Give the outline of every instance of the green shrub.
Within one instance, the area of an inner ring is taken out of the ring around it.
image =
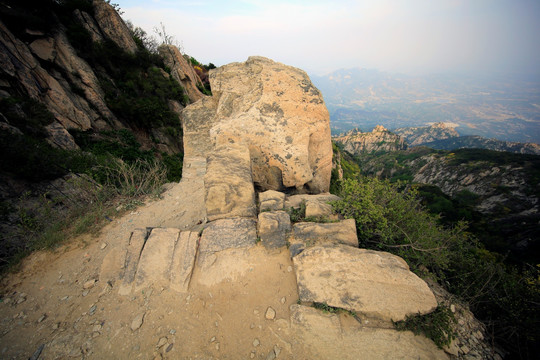
[[[453,328],[456,322],[455,317],[448,307],[439,305],[432,313],[425,315],[407,316],[406,320],[393,323],[397,330],[404,331],[408,330],[417,335],[422,334],[433,341],[440,348],[451,343],[455,336]]]

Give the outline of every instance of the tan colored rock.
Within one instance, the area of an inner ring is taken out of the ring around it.
[[[272,190],[270,190],[263,192],[259,193],[259,212],[268,211],[275,211],[284,209],[285,199],[285,195],[284,193]]]
[[[128,242],[128,246],[124,257],[123,270],[121,277],[122,281],[119,287],[119,295],[127,295],[131,293],[133,284],[137,270],[140,256],[145,242],[149,234],[147,229],[135,229],[131,234]]]
[[[315,359],[331,359],[354,360],[360,359],[379,360],[397,359],[448,360],[448,356],[430,340],[422,336],[417,336],[409,331],[399,332],[390,328],[376,328],[363,326],[345,314],[323,314],[317,309],[295,304],[291,306],[291,325],[292,331],[298,339],[298,343],[311,351]]]
[[[48,61],[52,61],[56,55],[54,44],[54,39],[50,38],[45,38],[43,39],[38,39],[32,42],[29,46],[33,53],[37,56],[43,60]]]
[[[318,302],[362,313],[379,319],[396,321],[403,320],[408,315],[431,313],[436,307],[437,302],[433,294],[425,282],[409,270],[408,266],[403,259],[388,253],[355,248],[342,245],[337,245],[330,247],[318,247],[308,248],[293,258],[296,271],[300,300],[304,302]]]
[[[274,211],[270,212],[263,212],[259,214],[257,226],[258,235],[265,247],[272,249],[286,246],[287,242],[287,238],[291,230],[291,223],[289,215],[284,211]]]
[[[202,82],[190,63],[186,60],[177,47],[173,45],[161,45],[158,50],[164,61],[165,65],[171,69],[171,75],[180,83],[181,83],[191,102],[193,103],[205,96],[198,88],[197,85],[202,86]]]
[[[191,277],[195,261],[199,237],[198,232],[189,231],[181,232],[172,255],[172,263],[170,271],[170,288],[179,292],[187,292],[189,287]]]
[[[330,204],[317,201],[308,201],[306,204],[305,216],[309,218],[311,217],[318,218],[329,218],[333,213],[333,208]]]
[[[222,251],[228,249],[248,247],[254,246],[257,240],[256,223],[255,219],[241,218],[233,218],[229,219],[223,219],[210,222],[203,231],[200,241],[199,250],[202,253],[209,253]]]
[[[145,243],[140,258],[135,279],[135,292],[152,285],[159,286],[164,286],[168,287],[170,282],[170,274],[175,246],[180,235],[180,230],[172,228],[154,228]]]
[[[316,195],[303,194],[295,195],[287,197],[285,203],[285,208],[288,209],[292,208],[296,209],[300,208],[302,203],[312,202],[316,201],[325,204],[332,201],[336,201],[341,200],[339,196],[328,193],[322,194],[314,194]]]
[[[368,153],[382,151],[392,151],[405,150],[407,146],[403,138],[389,131],[382,126],[380,124],[374,128],[372,132],[362,132],[358,129],[354,129],[346,133],[345,135],[333,138],[335,142],[343,144],[344,150],[354,154]]]
[[[359,245],[357,235],[355,220],[353,219],[348,219],[333,223],[300,222],[293,225],[293,230],[290,242],[295,243],[301,242],[307,247],[317,246],[327,244],[341,244],[351,246],[357,248]]]
[[[252,164],[253,181],[264,190],[279,190],[292,187],[302,191],[317,193],[327,191],[329,187],[332,152],[329,125],[329,116],[320,93],[312,84],[304,71],[260,57],[250,57],[246,62],[230,64],[210,71],[210,81],[214,100],[188,106],[184,111],[189,122],[210,125],[208,136],[217,145],[241,144],[249,148]]]
[[[205,199],[207,216],[210,221],[225,218],[238,217],[251,217],[256,216],[255,194],[251,175],[250,158],[247,148],[231,144],[230,146],[217,148],[214,153],[208,156],[207,161],[207,170],[204,178],[206,193]]]
[[[103,34],[121,48],[130,53],[134,54],[137,50],[137,46],[131,35],[129,30],[120,16],[110,4],[102,0],[94,0],[93,3],[95,15],[94,16],[97,23]]]
[[[56,121],[44,127],[49,135],[47,141],[52,145],[56,147],[64,149],[71,150],[79,149],[78,145],[75,142],[73,138],[66,129],[66,128]]]

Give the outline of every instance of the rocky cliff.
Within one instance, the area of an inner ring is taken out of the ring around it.
[[[474,135],[470,136],[460,136],[454,128],[443,123],[436,123],[427,127],[411,127],[399,128],[392,131],[404,138],[407,143],[411,146],[426,146],[434,149],[443,150],[452,150],[466,148],[486,149],[491,150],[502,151],[526,154],[540,155],[540,145],[533,143],[525,143],[497,140]]]
[[[147,134],[157,131],[164,135],[163,123],[149,119],[147,123],[141,125],[120,107],[122,101],[118,92],[141,91],[133,87],[134,79],[126,79],[119,75],[119,67],[138,67],[133,61],[150,55],[143,47],[137,45],[132,33],[111,5],[102,0],[67,2],[44,1],[34,4],[27,1],[20,1],[11,5],[3,4],[0,14],[0,95],[2,99],[13,98],[28,98],[45,105],[53,116],[53,121],[45,125],[48,141],[55,146],[67,149],[79,148],[68,130],[93,130],[98,131],[125,128],[143,128]],[[163,54],[172,76],[165,72],[163,65],[156,77],[157,81],[168,82],[170,76],[183,84],[191,101],[197,101],[202,95],[195,86],[200,80],[176,49]],[[170,96],[168,105],[178,119],[178,112],[186,102],[181,96],[176,98]],[[146,76],[151,69],[143,65],[135,76]],[[124,89],[127,81],[131,81],[131,89]],[[150,61],[147,65],[154,66],[159,63]],[[10,121],[3,116],[3,124]],[[159,101],[166,101],[167,95]],[[163,140],[167,136],[157,136]],[[138,104],[129,104],[134,108]],[[145,61],[137,60],[142,65]],[[172,139],[177,142],[182,140]]]
[[[455,129],[449,126],[444,123],[436,123],[427,127],[413,127],[399,128],[392,131],[403,138],[404,138],[407,143],[412,146],[415,146],[434,141],[457,137],[459,137],[459,135]]]
[[[382,126],[378,125],[370,132],[362,132],[358,129],[351,130],[344,135],[335,137],[332,139],[337,143],[342,144],[344,150],[352,154],[368,153],[404,150],[407,146],[403,138],[389,131]]]

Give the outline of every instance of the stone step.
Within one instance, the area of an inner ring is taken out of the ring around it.
[[[179,292],[187,292],[197,252],[199,236],[197,232],[187,231],[181,231],[175,228],[155,228],[151,229],[137,229],[132,232],[125,255],[124,266],[119,289],[119,295],[128,295],[136,291],[152,286],[160,286],[173,289]]]
[[[358,248],[359,245],[357,235],[356,227],[354,219],[348,219],[333,223],[327,223],[305,222],[295,223],[292,227],[292,233],[289,239],[290,245],[291,256],[295,256],[307,248],[315,246],[333,244],[343,244]]]
[[[333,306],[365,314],[379,319],[397,321],[405,319],[406,315],[424,314],[429,313],[435,309],[437,305],[435,297],[425,282],[409,270],[408,266],[404,260],[390,253],[360,249],[344,245],[320,246],[308,248],[293,258],[296,272],[300,301],[324,303]]]

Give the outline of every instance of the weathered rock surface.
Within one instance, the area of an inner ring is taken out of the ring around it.
[[[348,132],[344,136],[335,137],[334,141],[343,144],[345,150],[353,154],[368,153],[382,151],[395,151],[407,149],[407,146],[403,138],[389,131],[382,126],[379,125],[374,128],[372,132],[362,132],[358,129],[354,129]]]
[[[119,295],[127,295],[131,293],[136,274],[140,256],[147,238],[149,234],[149,230],[145,229],[135,229],[131,234],[126,252],[124,257],[123,272],[121,276],[122,280],[119,289]]]
[[[252,217],[256,215],[255,193],[251,175],[250,157],[248,148],[232,144],[229,146],[224,146],[216,149],[214,153],[208,156],[207,163],[207,170],[204,179],[206,191],[206,195],[205,200],[208,219],[213,220],[238,216],[243,217]]]
[[[202,86],[202,82],[201,80],[193,68],[184,57],[176,46],[170,45],[161,45],[158,50],[161,56],[163,57],[165,65],[171,69],[171,75],[182,85],[188,96],[191,102],[196,102],[204,96],[198,88],[197,85]]]
[[[286,198],[285,204],[285,208],[288,209],[292,208],[296,209],[300,208],[302,203],[315,202],[319,202],[323,204],[327,204],[328,202],[340,200],[340,197],[329,193],[325,193],[323,194],[318,194],[314,195],[304,194],[290,196]]]
[[[202,253],[207,253],[216,252],[228,249],[236,248],[249,247],[255,245],[257,240],[256,223],[255,219],[241,218],[232,218],[230,219],[223,219],[210,222],[204,230],[200,240],[199,251]]]
[[[289,215],[284,211],[273,211],[271,212],[263,212],[259,214],[257,226],[258,235],[261,240],[263,245],[268,248],[278,248],[287,245],[287,238],[291,230],[291,223]]]
[[[404,138],[407,143],[412,146],[416,146],[433,141],[459,137],[459,133],[451,126],[449,126],[444,123],[439,122],[426,127],[415,127],[399,128],[392,131],[403,138]]]
[[[154,228],[145,243],[140,258],[135,279],[135,290],[141,289],[150,285],[161,286],[169,286],[171,273],[171,268],[175,246],[180,235],[180,230],[172,228]]]
[[[114,9],[112,6],[103,0],[93,0],[96,21],[104,35],[119,46],[119,47],[132,54],[136,52],[137,46],[126,25],[118,13]]]
[[[259,211],[273,211],[280,210],[284,209],[285,203],[285,195],[284,193],[272,190],[270,190],[263,192],[259,193]]]
[[[356,224],[354,219],[348,219],[333,223],[300,222],[293,225],[293,230],[291,238],[291,243],[296,243],[300,242],[307,247],[317,246],[327,244],[339,244],[348,245],[356,248],[359,246],[356,229]]]
[[[174,250],[170,272],[170,288],[179,292],[187,292],[194,266],[198,245],[199,236],[197,232],[188,231],[181,232]]]
[[[329,125],[329,116],[320,93],[311,83],[304,71],[260,57],[250,57],[246,62],[230,64],[211,71],[210,80],[214,100],[204,102],[189,106],[184,110],[189,122],[212,124],[208,135],[216,145],[239,143],[249,148],[252,165],[253,181],[264,190],[279,190],[285,188],[292,188],[317,193],[327,191],[329,187],[332,154]]]
[[[309,201],[306,203],[305,216],[309,218],[326,218],[330,217],[333,213],[333,209],[330,204],[318,201]]]
[[[388,328],[380,328],[364,327],[353,319],[347,318],[346,314],[323,314],[316,309],[294,304],[291,308],[291,321],[292,329],[299,338],[301,343],[312,351],[315,357],[319,359],[368,359],[372,360],[403,359],[441,359],[448,359],[448,356],[431,341],[421,336],[415,336],[411,331],[401,332]]]
[[[325,303],[331,306],[338,307],[386,320],[402,321],[408,315],[429,313],[436,308],[437,303],[433,294],[425,282],[411,272],[403,259],[388,253],[354,248],[349,246],[337,245],[330,247],[318,247],[308,248],[293,258],[296,271],[300,300],[304,302],[316,302]]]

